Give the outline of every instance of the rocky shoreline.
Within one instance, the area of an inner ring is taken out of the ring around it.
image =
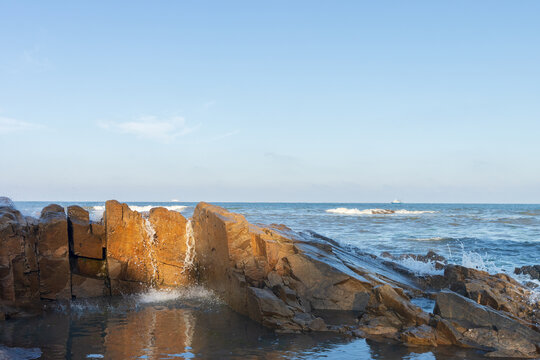
[[[0,320],[40,313],[45,302],[135,293],[150,288],[172,288],[201,283],[216,292],[232,309],[278,332],[328,331],[377,340],[402,342],[408,346],[457,346],[480,349],[489,357],[536,358],[540,356],[540,304],[531,300],[531,290],[504,274],[491,275],[485,272],[456,265],[448,265],[438,254],[411,255],[415,260],[434,262],[445,275],[415,276],[388,253],[380,257],[343,247],[336,242],[313,232],[295,232],[283,225],[261,226],[249,223],[243,216],[207,203],[199,203],[191,219],[187,219],[179,213],[162,208],[154,208],[148,213],[139,213],[114,200],[107,201],[103,222],[91,222],[87,211],[78,206],[63,207],[53,204],[44,208],[39,219],[22,216],[7,198],[0,201]],[[434,303],[433,311],[427,311],[416,305],[418,298]],[[531,275],[538,269],[532,266],[518,270]]]

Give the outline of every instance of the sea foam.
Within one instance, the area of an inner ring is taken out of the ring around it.
[[[411,210],[399,209],[395,210],[391,209],[381,209],[377,208],[371,209],[365,209],[361,210],[356,208],[337,208],[325,210],[328,213],[343,215],[353,215],[357,216],[366,215],[406,215],[425,214],[436,213],[436,211],[429,211]]]

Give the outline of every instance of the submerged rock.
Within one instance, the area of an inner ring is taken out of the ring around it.
[[[523,266],[518,268],[515,268],[514,273],[519,275],[520,274],[529,275],[532,279],[539,280],[540,280],[540,265],[531,265],[527,266]]]

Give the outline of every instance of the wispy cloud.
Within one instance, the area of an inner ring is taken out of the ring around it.
[[[216,106],[216,101],[214,100],[210,100],[212,101],[208,101],[202,105],[206,109],[208,109],[214,106],[215,104]]]
[[[188,126],[184,118],[179,116],[175,116],[168,118],[159,118],[155,116],[142,116],[134,120],[123,122],[108,122],[102,121],[97,124],[102,128],[108,130],[126,134],[134,135],[141,138],[145,138],[166,143],[170,143],[179,138],[194,132],[199,126]]]
[[[28,131],[35,130],[43,128],[43,126],[39,124],[31,123],[11,118],[5,117],[0,117],[0,134],[7,134],[17,132]]]
[[[44,71],[50,68],[50,64],[48,58],[42,55],[41,47],[35,44],[32,48],[24,50],[21,56],[21,61],[22,59],[23,64],[37,71]]]

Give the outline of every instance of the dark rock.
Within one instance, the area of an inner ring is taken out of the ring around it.
[[[515,274],[523,274],[528,275],[533,279],[540,280],[540,265],[531,265],[529,266],[523,266],[519,268],[515,268],[514,271]]]

